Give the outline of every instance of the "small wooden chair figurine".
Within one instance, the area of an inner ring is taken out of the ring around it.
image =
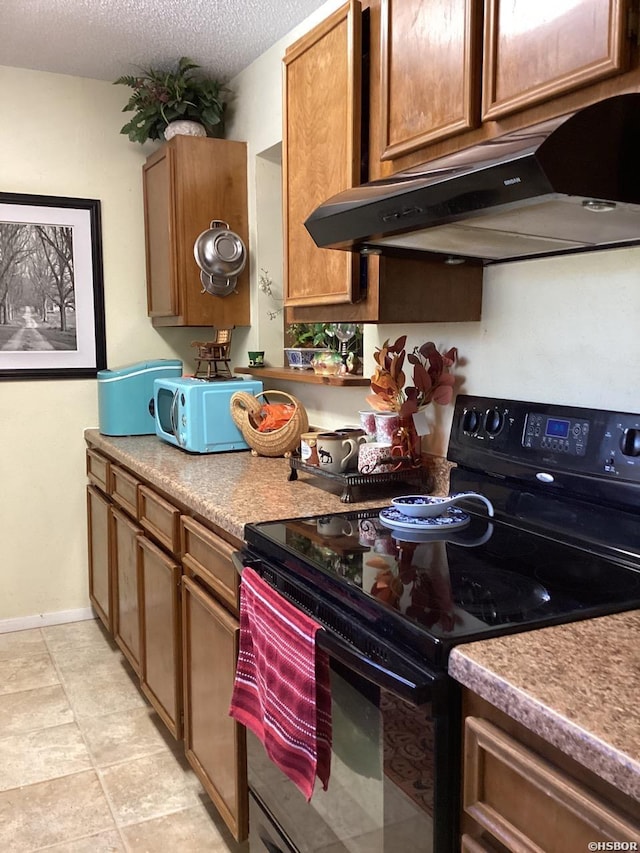
[[[232,333],[234,326],[228,328],[214,329],[215,335],[214,339],[209,341],[192,341],[191,346],[197,348],[197,354],[195,358],[196,370],[193,377],[209,379],[224,379],[233,377],[229,365]]]

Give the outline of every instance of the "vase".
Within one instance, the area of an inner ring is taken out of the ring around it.
[[[342,363],[342,359],[339,353],[329,350],[322,352],[316,352],[312,359],[312,366],[314,373],[321,375],[338,375],[341,371]]]
[[[405,416],[400,416],[398,426],[392,437],[392,447],[400,446],[402,450],[402,457],[404,457],[403,468],[417,468],[421,466],[421,440],[416,429],[412,414]]]
[[[177,135],[183,135],[201,137],[206,137],[207,133],[205,127],[198,122],[184,119],[180,119],[169,123],[164,132],[164,136],[167,141]]]

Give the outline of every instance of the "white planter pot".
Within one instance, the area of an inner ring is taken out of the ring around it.
[[[206,136],[206,130],[204,126],[198,122],[184,119],[170,122],[164,132],[165,139],[169,140],[177,135],[182,135],[202,137]]]

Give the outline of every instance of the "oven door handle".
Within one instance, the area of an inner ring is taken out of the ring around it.
[[[406,661],[390,669],[366,656],[335,634],[324,628],[316,633],[316,646],[345,667],[357,673],[380,688],[387,690],[414,705],[420,705],[433,700],[435,690],[443,680],[442,676],[414,665]]]
[[[348,669],[354,671],[377,686],[387,690],[415,705],[419,705],[434,699],[434,689],[444,682],[446,676],[418,666],[406,660],[394,664],[393,669],[388,668],[367,656],[329,629],[323,628],[316,633],[316,646]],[[241,552],[232,552],[231,560],[240,576],[244,567],[249,566],[259,569],[261,561],[249,559]],[[310,615],[317,621],[317,617]]]

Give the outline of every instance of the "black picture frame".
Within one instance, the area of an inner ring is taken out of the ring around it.
[[[22,194],[0,192],[0,380],[95,378],[98,370],[106,368],[106,343],[101,225],[101,206],[99,200]]]

